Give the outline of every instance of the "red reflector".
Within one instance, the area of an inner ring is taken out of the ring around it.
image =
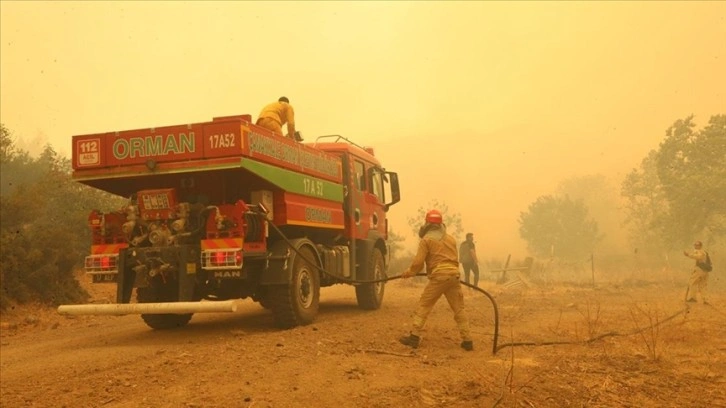
[[[213,256],[214,257],[213,262],[218,265],[223,265],[225,262],[225,255],[227,255],[223,252],[215,252]]]
[[[104,268],[109,268],[110,266],[110,257],[104,257],[102,258],[101,259],[101,267]]]

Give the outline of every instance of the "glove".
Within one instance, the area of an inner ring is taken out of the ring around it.
[[[408,269],[402,273],[401,276],[401,277],[405,279],[408,278],[412,277],[416,274],[414,272],[409,269]]]

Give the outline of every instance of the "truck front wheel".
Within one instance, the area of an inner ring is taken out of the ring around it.
[[[385,286],[385,282],[378,282],[376,283],[367,283],[356,286],[356,296],[359,307],[368,310],[375,310],[380,308],[383,300]],[[371,269],[367,275],[369,280],[377,280],[385,278],[384,271],[385,265],[383,256],[379,248],[374,248],[371,253],[371,258],[368,264]]]
[[[277,326],[285,329],[312,323],[318,313],[319,307],[320,285],[319,273],[316,267],[306,260],[314,261],[314,253],[308,247],[301,247],[293,260],[291,282],[286,285],[273,285],[269,287],[267,300],[275,318]]]
[[[144,303],[171,302],[179,300],[177,298],[178,290],[174,284],[166,284],[161,286],[141,287],[137,288],[137,303]],[[192,313],[186,314],[141,314],[141,317],[149,327],[160,330],[169,329],[185,326],[192,317]]]

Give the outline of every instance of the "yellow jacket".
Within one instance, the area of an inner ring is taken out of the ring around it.
[[[285,102],[278,102],[280,101],[266,105],[259,114],[259,120],[264,118],[274,120],[281,126],[287,124],[288,135],[291,137],[295,134],[294,111],[292,106]]]
[[[687,256],[697,261],[695,266],[699,271],[704,270],[699,267],[699,263],[705,263],[706,261],[706,253],[704,250],[700,249],[695,249],[690,253],[686,253],[686,257]]]
[[[443,227],[434,229],[428,231],[420,241],[417,252],[408,270],[415,274],[421,270],[425,262],[429,277],[432,275],[447,275],[458,276],[459,272],[458,269],[459,265],[458,258],[457,245],[455,239],[446,233],[445,229]]]

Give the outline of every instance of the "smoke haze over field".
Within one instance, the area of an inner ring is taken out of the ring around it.
[[[726,2],[571,3],[479,2],[190,2],[4,2],[0,3],[0,121],[14,132],[20,147],[35,153],[48,142],[60,153],[69,156],[71,135],[206,121],[215,116],[249,113],[256,117],[261,106],[286,94],[295,108],[297,126],[309,141],[322,134],[342,134],[361,144],[370,145],[387,168],[400,173],[403,201],[391,209],[391,227],[409,234],[406,218],[435,198],[462,214],[464,228],[475,233],[482,258],[525,255],[525,244],[519,239],[517,218],[537,196],[552,194],[564,178],[604,173],[617,190],[622,177],[663,140],[665,130],[676,120],[693,114],[700,127],[713,115],[726,112]]]

